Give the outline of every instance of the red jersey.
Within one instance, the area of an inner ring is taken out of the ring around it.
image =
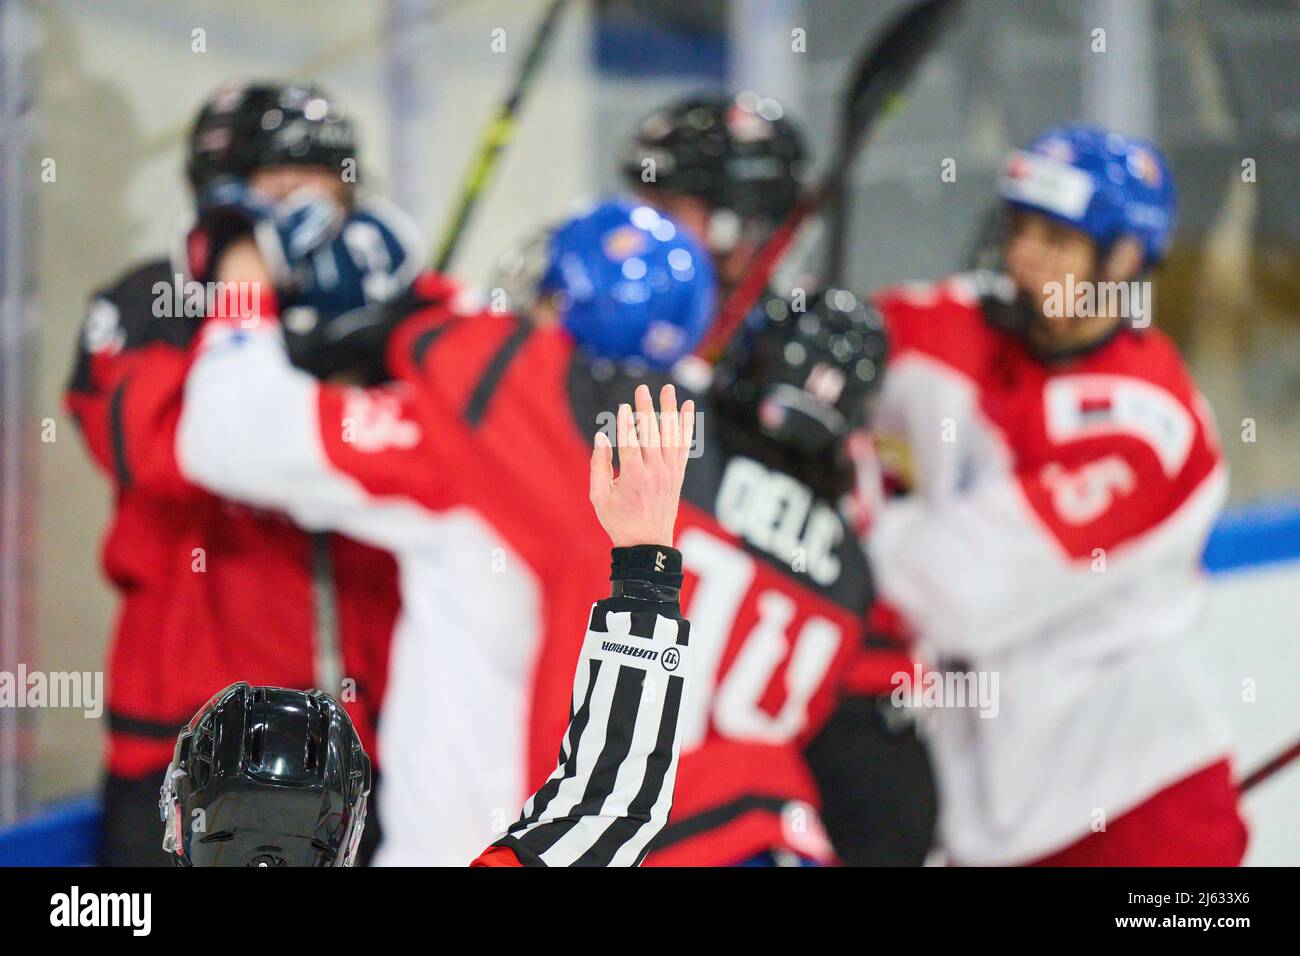
[[[279,513],[259,511],[215,497],[181,477],[173,448],[195,320],[154,316],[154,303],[164,294],[170,306],[173,276],[167,262],[141,266],[92,299],[66,401],[93,457],[112,482],[115,509],[103,546],[103,571],[121,596],[107,667],[109,726],[107,760],[109,772],[126,777],[154,776],[169,764],[177,731],[215,691],[237,680],[301,688],[318,686],[317,658],[324,653],[341,655],[341,678],[352,683],[329,689],[343,700],[369,752],[374,753],[376,713],[386,678],[386,658],[397,609],[395,566],[390,556],[334,534],[307,534]]]
[[[389,345],[389,363],[400,385],[368,390],[323,387],[288,368],[273,332],[219,333],[191,377],[180,447],[188,474],[223,494],[287,509],[306,524],[334,527],[393,550],[402,569],[403,609],[384,729],[387,786],[380,801],[386,836],[380,862],[456,864],[505,828],[507,812],[552,771],[565,726],[585,596],[607,578],[608,549],[585,495],[590,439],[632,390],[633,378],[582,361],[565,332],[452,305],[418,310],[399,325]],[[829,856],[816,817],[817,795],[801,750],[824,718],[860,648],[870,583],[861,549],[834,507],[794,479],[734,451],[706,406],[700,419],[699,457],[688,467],[676,542],[685,560],[684,608],[701,645],[700,692],[683,705],[683,752],[672,819],[651,849],[648,863],[728,864],[776,847]]]

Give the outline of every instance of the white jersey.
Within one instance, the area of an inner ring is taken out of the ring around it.
[[[1215,711],[1193,636],[1206,593],[1199,558],[1227,488],[1209,412],[1172,346],[1159,332],[1125,332],[1074,363],[1048,369],[1031,356],[1016,338],[989,326],[963,279],[939,285],[885,294],[879,301],[890,337],[891,360],[877,415],[878,428],[908,446],[916,475],[913,494],[884,506],[866,540],[881,594],[912,625],[926,661],[940,674],[976,673],[963,687],[985,693],[962,708],[949,698],[931,712],[930,736],[941,789],[941,838],[954,863],[981,865],[1029,863],[1083,838],[1168,785],[1222,758],[1230,748],[1226,724]]]

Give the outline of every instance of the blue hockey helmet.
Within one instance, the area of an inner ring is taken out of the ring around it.
[[[1014,207],[1041,213],[1087,233],[1103,251],[1122,236],[1132,236],[1141,243],[1146,267],[1159,262],[1167,247],[1174,223],[1176,200],[1173,178],[1164,156],[1153,143],[1084,124],[1071,124],[1050,128],[1022,150],[1012,151],[1004,166],[999,185],[1001,196]]]
[[[549,237],[546,269],[539,283],[539,292],[550,294],[574,340],[596,355],[612,359],[639,359],[656,368],[666,368],[694,349],[713,319],[715,280],[713,265],[706,250],[666,216],[652,207],[627,200],[610,200],[560,225]]]

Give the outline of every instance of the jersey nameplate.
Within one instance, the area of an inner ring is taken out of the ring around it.
[[[829,586],[839,578],[842,563],[835,552],[843,537],[843,525],[837,512],[816,498],[808,487],[785,473],[770,469],[750,459],[737,456],[728,461],[717,494],[715,513],[721,525],[756,548],[770,554],[783,564],[805,571],[817,585]]]

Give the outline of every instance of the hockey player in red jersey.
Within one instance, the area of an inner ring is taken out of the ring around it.
[[[743,278],[757,251],[792,212],[805,186],[808,158],[799,127],[776,100],[749,91],[733,96],[711,93],[686,95],[648,114],[637,126],[621,158],[625,182],[644,200],[672,216],[709,248],[716,262],[721,297]],[[920,865],[930,847],[936,811],[933,777],[927,755],[907,714],[889,705],[893,674],[912,672],[911,653],[897,634],[875,626],[876,616],[868,636],[857,648],[854,661],[827,678],[841,696],[820,732],[805,741],[804,760],[816,781],[822,818],[840,861],[853,865]],[[794,444],[784,453],[774,446],[792,442],[790,433],[774,439],[757,413],[762,402],[732,400],[739,395],[758,396],[763,385],[749,380],[764,373],[737,365],[756,338],[791,339],[815,374],[805,380],[791,374],[785,385],[814,409],[825,386],[835,387],[839,359],[825,350],[836,338],[825,329],[803,337],[797,304],[770,290],[757,306],[722,363],[722,407],[734,409],[727,429],[747,444],[763,445],[767,456],[781,460],[823,499],[848,512],[856,500],[844,445],[866,440],[862,430],[845,440],[847,421],[839,421],[835,440],[810,448]],[[712,846],[703,831],[701,837],[648,860],[708,865],[735,861],[734,849],[725,838]],[[753,734],[730,734],[735,759],[763,759]],[[677,372],[692,380],[710,374],[700,358],[691,357]],[[869,348],[860,353],[850,351],[845,367],[881,359]],[[690,806],[693,779],[688,758],[682,805]],[[858,578],[863,606],[871,599],[870,581]],[[820,302],[848,301],[857,308],[848,292],[840,291]],[[814,323],[818,307],[813,306],[803,323]],[[672,841],[679,830],[669,830],[660,844]],[[721,750],[722,742],[705,741]]]
[[[879,299],[890,341],[889,371],[877,411],[876,427],[907,449],[913,494],[887,504],[871,530],[868,549],[882,594],[914,629],[937,679],[992,678],[976,702],[947,700],[932,713],[931,739],[940,778],[942,837],[955,864],[1236,865],[1247,843],[1229,763],[1229,732],[1214,707],[1192,635],[1205,596],[1199,555],[1226,493],[1227,478],[1209,409],[1171,342],[1150,322],[1148,271],[1165,253],[1173,224],[1175,191],[1168,166],[1154,144],[1075,124],[1050,130],[1007,160],[1000,186],[1008,220],[1003,269],[886,291]]]
[[[644,200],[668,213],[707,246],[715,259],[720,287],[727,290],[737,283],[767,237],[782,224],[799,199],[807,175],[808,159],[802,134],[777,101],[750,91],[731,96],[713,93],[685,95],[642,118],[621,156],[621,170],[628,185]]]
[[[101,858],[108,865],[166,864],[158,848],[159,825],[150,795],[171,754],[176,730],[213,691],[237,679],[299,687],[326,686],[344,701],[367,748],[374,752],[375,724],[398,602],[392,557],[337,535],[304,533],[281,513],[256,510],[214,497],[183,478],[174,459],[174,441],[191,338],[205,315],[207,290],[180,266],[160,259],[137,268],[92,298],[66,399],[93,456],[113,483],[114,515],[104,546],[104,571],[122,597],[108,661],[109,716],[104,793],[105,837]],[[357,154],[350,124],[335,104],[313,87],[253,84],[225,87],[203,106],[191,135],[188,174],[198,203],[208,203],[216,190],[271,202],[312,186],[346,209],[347,224],[319,229],[306,217],[294,222],[295,238],[317,235],[316,262],[329,262],[335,283],[293,304],[304,337],[311,317],[325,330],[339,314],[403,287],[421,258],[418,239],[391,209],[355,202],[340,166]]]
[[[635,393],[636,414],[627,403],[620,407],[616,436],[620,466],[615,477],[611,441],[598,431],[590,463],[588,497],[611,545],[610,596],[593,605],[572,683],[570,718],[555,771],[529,799],[510,830],[474,859],[473,867],[636,866],[670,814],[680,748],[680,711],[694,692],[693,660],[705,650],[691,636],[679,608],[682,558],[670,545],[696,418],[692,401],[678,410],[673,386],[662,389],[658,416],[643,385]],[[235,684],[214,696],[179,735],[158,802],[167,825],[164,847],[180,866],[351,866],[366,814],[371,781],[370,762],[345,712],[327,694]],[[449,632],[428,637],[452,644],[462,636]],[[437,793],[419,795],[437,813]],[[440,767],[448,778],[463,772],[459,767]],[[555,541],[557,555],[570,542]]]
[[[549,774],[566,723],[582,596],[605,579],[607,563],[584,502],[572,493],[587,465],[583,434],[606,425],[631,375],[660,384],[666,368],[696,345],[711,315],[714,283],[707,254],[671,221],[648,207],[616,201],[575,219],[553,233],[538,302],[526,317],[475,309],[443,278],[422,276],[389,336],[383,360],[398,382],[387,389],[334,389],[292,373],[273,328],[213,329],[191,372],[178,447],[188,475],[219,493],[286,509],[305,525],[335,527],[393,550],[402,569],[403,608],[381,735],[387,785],[380,795],[387,837],[379,855],[384,862],[456,864],[504,829],[517,803]],[[662,862],[739,863],[776,850],[817,860],[830,857],[815,814],[818,795],[801,753],[835,702],[837,687],[860,642],[870,587],[864,557],[824,489],[815,458],[789,446],[787,425],[823,450],[861,408],[879,365],[856,360],[881,340],[861,304],[837,299],[799,324],[787,313],[733,369],[762,369],[761,381],[739,374],[700,410],[699,459],[688,474],[677,542],[686,565],[688,602],[714,652],[701,665],[703,691],[686,710],[675,819],[655,843]],[[818,360],[841,378],[840,400],[819,404],[801,386]],[[256,276],[261,258],[253,242],[231,243],[227,276]],[[801,354],[779,348],[795,323],[808,329]],[[567,542],[558,563],[554,542]]]

